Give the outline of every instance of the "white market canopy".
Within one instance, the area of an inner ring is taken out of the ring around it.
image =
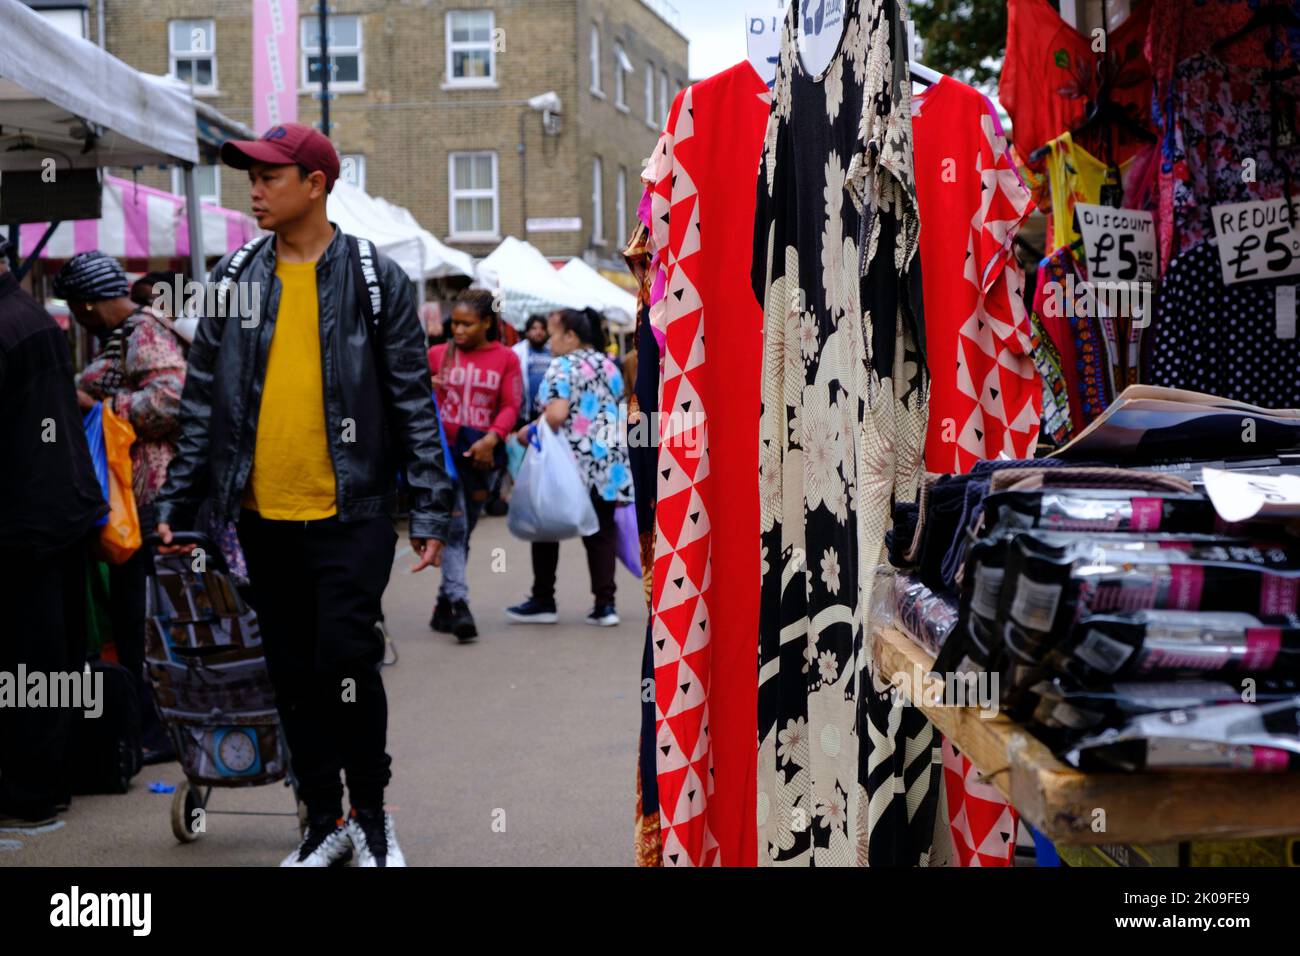
[[[18,0],[0,0],[0,169],[40,169],[46,156],[56,159],[56,168],[66,168],[65,159],[75,168],[128,167],[199,161],[195,111],[190,95],[139,72],[88,41],[66,33]],[[94,145],[83,153],[89,135]],[[20,143],[34,148],[10,150]]]
[[[622,330],[629,330],[634,326],[637,310],[637,298],[606,278],[581,259],[573,258],[557,272],[564,281],[598,304],[592,306],[605,315],[610,323]]]
[[[451,276],[475,277],[473,259],[466,253],[448,247],[420,226],[409,210],[372,196],[362,190],[338,180],[326,201],[328,218],[346,233],[370,240],[377,248],[396,262],[413,282]]]
[[[540,251],[530,244],[514,237],[507,237],[496,249],[478,264],[478,277],[481,284],[500,294],[502,316],[516,328],[522,328],[530,315],[543,314],[566,308],[601,307],[600,300],[581,291],[561,277],[560,273]]]

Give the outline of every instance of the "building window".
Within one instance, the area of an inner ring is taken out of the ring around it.
[[[594,24],[591,29],[590,52],[590,60],[591,80],[590,91],[599,96],[604,96],[601,84],[601,72],[600,36],[599,27]]]
[[[655,68],[653,62],[647,62],[645,73],[645,87],[644,91],[645,109],[645,123],[652,127],[657,126],[655,106]]]
[[[201,165],[195,167],[196,179],[196,186],[201,205],[206,204],[220,207],[220,165]],[[184,198],[186,194],[185,190],[184,171],[182,167],[174,166],[171,172],[173,194]]]
[[[361,154],[343,154],[340,158],[340,179],[361,190],[365,190],[365,156]]]
[[[668,121],[671,104],[669,98],[669,78],[666,71],[661,71],[659,79],[660,123],[665,126]]]
[[[187,20],[171,20],[169,32],[169,51],[171,75],[191,85],[195,92],[215,92],[217,84],[215,41],[215,25],[213,20]]]
[[[493,38],[494,30],[494,12],[490,10],[450,11],[446,17],[446,69],[447,85],[473,87],[495,86],[497,81]]]
[[[620,167],[617,177],[616,186],[615,226],[618,249],[622,250],[626,245],[628,239],[627,228],[627,203],[626,199],[627,189],[627,168]]]
[[[493,152],[450,153],[450,236],[456,239],[494,239],[498,234],[498,183],[497,154]]]
[[[627,77],[631,75],[634,71],[632,64],[626,54],[623,44],[620,42],[615,44],[615,100],[616,106],[624,111],[628,110],[626,95]]]
[[[603,245],[605,241],[603,214],[603,171],[602,162],[599,157],[594,157],[592,171],[593,179],[592,202],[592,243],[598,245]]]
[[[364,87],[364,67],[362,43],[362,27],[359,16],[331,15],[329,19],[329,57],[332,69],[329,80],[332,92],[362,91]],[[303,90],[319,90],[322,77],[322,65],[319,17],[307,15],[301,21],[301,81]]]

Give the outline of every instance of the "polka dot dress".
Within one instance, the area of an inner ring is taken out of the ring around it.
[[[1143,381],[1147,384],[1188,389],[1271,408],[1300,409],[1300,341],[1295,334],[1295,321],[1290,321],[1290,330],[1280,326],[1277,289],[1282,286],[1300,287],[1300,276],[1225,286],[1215,244],[1206,240],[1178,256],[1170,264],[1156,301],[1154,322],[1144,344]]]

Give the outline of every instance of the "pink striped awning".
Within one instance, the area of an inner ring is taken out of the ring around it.
[[[42,259],[67,259],[82,252],[98,249],[111,256],[129,260],[188,258],[190,249],[184,198],[112,176],[105,176],[101,219],[62,222],[40,254]],[[203,204],[201,223],[204,255],[209,257],[223,255],[259,234],[255,221],[245,214],[215,206]],[[31,255],[49,223],[27,223],[20,226],[20,252],[24,258]]]

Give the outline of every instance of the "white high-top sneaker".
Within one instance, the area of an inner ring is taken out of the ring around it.
[[[348,833],[357,852],[357,866],[362,867],[406,867],[404,857],[396,839],[393,818],[390,813],[378,811],[358,811],[354,809],[347,823]]]
[[[332,821],[324,825],[310,824],[298,848],[281,862],[281,867],[329,867],[346,864],[353,856],[353,847],[348,826]]]

